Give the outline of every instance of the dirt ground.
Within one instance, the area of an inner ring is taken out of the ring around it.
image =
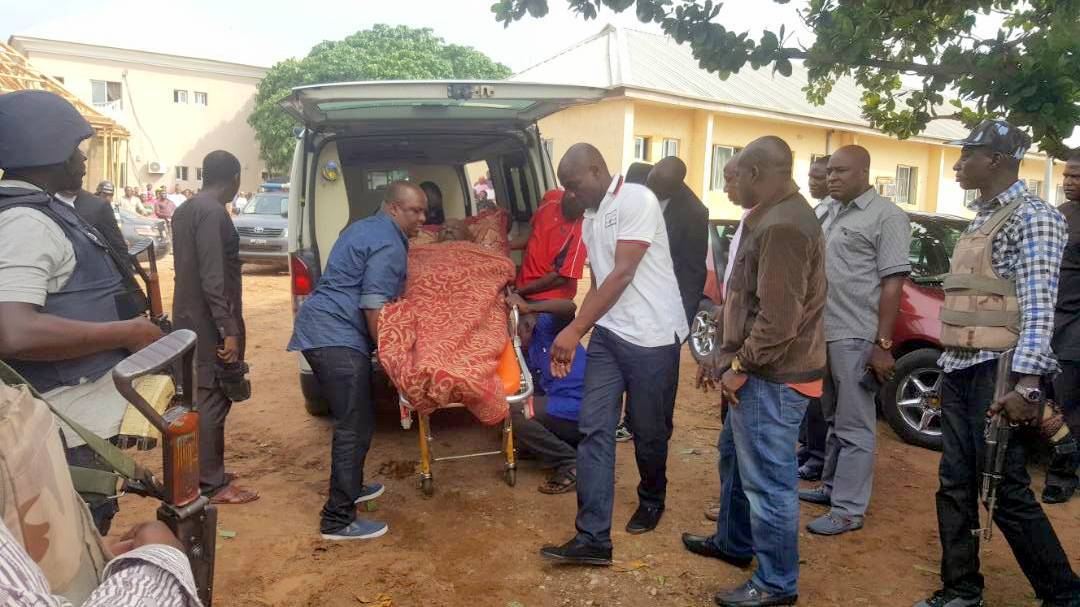
[[[298,385],[296,356],[284,351],[292,327],[288,275],[250,267],[245,272],[245,311],[254,397],[234,407],[228,422],[227,466],[263,496],[255,504],[219,507],[220,530],[236,536],[218,538],[215,604],[221,607],[288,606],[485,606],[506,607],[571,606],[706,606],[716,590],[741,583],[747,574],[722,563],[688,554],[680,544],[681,531],[709,532],[702,510],[718,493],[715,445],[720,424],[714,398],[692,388],[696,365],[685,350],[669,462],[669,495],[665,516],[655,532],[635,537],[621,530],[635,508],[637,475],[631,444],[619,445],[613,530],[615,567],[591,569],[552,566],[540,560],[536,551],[546,543],[563,543],[574,534],[575,496],[546,496],[535,491],[544,474],[523,461],[514,488],[503,483],[499,457],[439,463],[434,467],[436,495],[425,499],[419,491],[417,430],[402,431],[395,407],[384,408],[366,467],[368,477],[388,487],[371,516],[389,522],[389,534],[373,541],[334,543],[318,538],[318,515],[328,485],[330,425],[305,413]],[[863,530],[832,539],[800,533],[800,605],[908,606],[938,588],[939,549],[934,506],[938,453],[903,444],[881,421],[873,502]],[[989,606],[1021,606],[1037,604],[1003,537],[997,534],[982,554]],[[451,411],[433,417],[436,455],[498,448],[498,431],[478,426],[465,412]],[[1080,499],[1046,508],[1075,568],[1080,570]],[[153,517],[155,502],[127,496],[114,529],[123,530],[136,521]],[[171,257],[162,262],[163,285],[171,291]],[[803,524],[823,512],[821,507],[802,505]],[[1033,469],[1035,490],[1041,490],[1043,472]],[[160,470],[160,451],[146,456]]]

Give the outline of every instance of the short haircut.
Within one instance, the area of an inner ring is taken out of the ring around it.
[[[215,150],[207,155],[203,161],[203,181],[205,186],[212,186],[230,182],[241,173],[241,165],[237,158],[229,152],[222,150]]]
[[[813,160],[811,164],[817,164],[822,163],[827,164],[832,156],[830,155],[825,155],[823,156],[819,156]]]
[[[1066,158],[1066,162],[1080,162],[1080,148],[1076,148],[1078,149],[1073,150],[1068,154]]]

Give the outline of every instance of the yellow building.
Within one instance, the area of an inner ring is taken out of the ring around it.
[[[687,183],[709,207],[713,217],[738,217],[739,212],[723,193],[722,166],[733,153],[763,134],[782,137],[794,151],[796,179],[807,196],[807,173],[812,159],[848,144],[858,144],[868,149],[872,159],[870,180],[884,195],[906,209],[971,216],[963,202],[974,193],[964,193],[954,181],[952,169],[960,150],[943,142],[964,137],[968,131],[956,121],[934,121],[921,136],[901,141],[872,129],[860,113],[861,92],[852,80],[839,81],[823,106],[812,106],[801,89],[806,84],[806,70],[796,61],[791,78],[747,67],[725,81],[699,68],[688,48],[664,36],[609,25],[597,34],[511,78],[525,82],[545,82],[588,85],[610,90],[608,97],[598,104],[568,109],[542,120],[538,126],[556,164],[570,145],[583,140],[597,146],[613,170],[623,169],[636,160],[655,162],[668,155],[679,156],[688,166]],[[1020,175],[1044,198],[1060,201],[1063,163],[1052,167],[1051,188],[1046,188],[1048,168],[1046,155],[1030,153],[1023,163]]]
[[[93,128],[95,134],[86,150],[87,156],[87,168],[86,183],[94,184],[103,179],[116,180],[122,171],[123,159],[130,133],[115,121],[94,109],[67,90],[57,81],[31,66],[24,56],[0,41],[0,94],[24,90],[44,90],[61,96],[71,103]]]
[[[104,115],[115,120],[131,134],[115,178],[117,185],[161,186],[197,189],[201,186],[201,165],[204,155],[216,149],[224,149],[236,155],[242,166],[242,190],[255,190],[265,175],[254,130],[245,122],[253,109],[256,87],[268,68],[196,58],[13,35],[8,43],[25,56],[35,68],[59,82],[69,91]]]

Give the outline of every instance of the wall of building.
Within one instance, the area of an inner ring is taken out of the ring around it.
[[[633,105],[624,99],[611,99],[597,103],[569,108],[539,121],[540,136],[545,140],[550,140],[553,164],[555,169],[569,147],[578,142],[590,143],[598,148],[613,173],[621,170],[625,151],[624,134],[627,112],[633,112]]]
[[[171,68],[159,65],[144,65],[93,57],[66,56],[29,50],[27,55],[33,65],[48,75],[62,79],[65,87],[88,103],[93,103],[92,80],[119,82],[122,86],[122,98],[118,108],[97,108],[124,125],[131,133],[126,155],[126,183],[116,185],[164,186],[197,189],[201,186],[197,173],[205,154],[217,149],[224,149],[236,155],[242,166],[241,190],[255,190],[262,179],[264,169],[254,132],[246,121],[253,108],[258,78]],[[162,175],[147,172],[151,161],[161,161],[167,169]],[[174,89],[187,90],[187,104],[174,103]],[[207,93],[207,105],[194,105],[194,91]],[[176,166],[187,167],[187,179],[177,179]]]

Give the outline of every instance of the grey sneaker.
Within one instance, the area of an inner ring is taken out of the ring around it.
[[[371,539],[379,537],[385,534],[388,530],[388,525],[385,523],[358,518],[349,525],[342,529],[334,532],[321,534],[322,539],[337,541],[352,540]]]
[[[957,596],[943,590],[934,592],[933,596],[918,602],[912,607],[983,607],[984,603],[982,597],[967,599]]]
[[[385,487],[380,483],[373,483],[371,484],[363,485],[361,489],[361,493],[354,503],[358,504],[378,498],[384,493]]]
[[[806,490],[799,490],[798,495],[798,499],[801,501],[814,504],[827,506],[831,505],[831,496],[825,493],[823,487],[818,487],[818,488]]]
[[[850,531],[854,531],[863,528],[863,523],[861,518],[847,517],[836,515],[831,512],[814,520],[807,525],[807,530],[815,534],[828,536],[839,535]]]
[[[616,442],[626,442],[633,439],[633,434],[626,425],[625,422],[620,422],[616,428],[615,433],[615,438]]]

